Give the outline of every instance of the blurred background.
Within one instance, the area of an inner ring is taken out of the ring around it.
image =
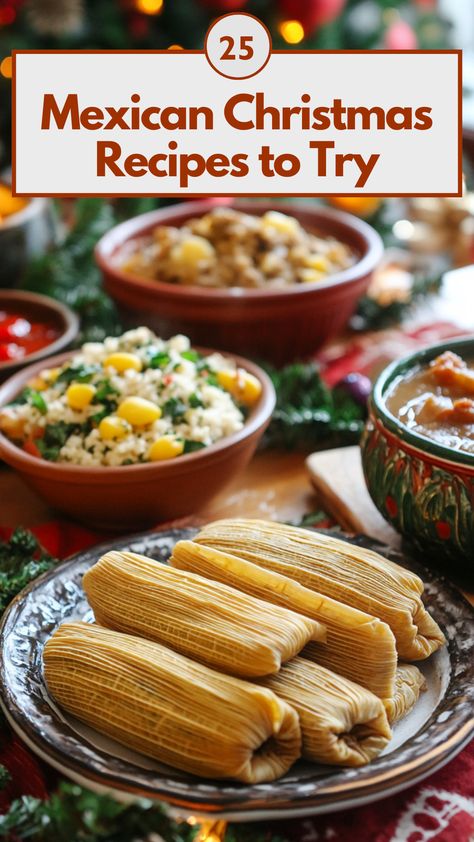
[[[238,10],[245,10],[261,18],[271,30],[274,48],[343,49],[398,49],[459,47],[465,50],[466,74],[466,98],[473,82],[474,24],[474,2],[470,0],[0,0],[0,68],[1,76],[0,99],[0,134],[2,141],[0,152],[0,166],[5,167],[9,163],[11,49],[93,48],[114,49],[160,49],[201,48],[207,28],[215,16]],[[465,114],[474,130],[474,105]]]
[[[11,49],[101,48],[106,49],[164,49],[201,48],[207,28],[215,17],[241,9],[260,17],[271,30],[274,48],[299,49],[426,49],[463,48],[464,73],[464,153],[465,195],[456,199],[379,200],[368,196],[335,200],[331,203],[368,220],[381,234],[387,248],[385,260],[353,323],[363,330],[400,321],[402,311],[421,298],[438,291],[445,271],[474,263],[474,49],[474,0],[0,0],[0,182],[0,287],[20,286],[50,295],[72,306],[81,316],[84,335],[99,336],[119,329],[114,308],[101,289],[100,278],[91,255],[98,237],[117,221],[170,202],[161,198],[123,199],[112,203],[98,199],[53,202],[12,198],[8,184],[11,155]]]

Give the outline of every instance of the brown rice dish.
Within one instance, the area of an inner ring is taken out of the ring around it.
[[[158,226],[149,237],[130,242],[121,256],[121,269],[132,274],[173,284],[194,285],[211,288],[281,288],[297,284],[316,283],[351,266],[357,259],[348,246],[332,237],[321,237],[305,230],[295,218],[277,211],[269,211],[261,216],[247,214],[228,207],[218,207],[204,215],[187,221],[182,227]]]

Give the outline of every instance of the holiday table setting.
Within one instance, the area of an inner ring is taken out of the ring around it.
[[[453,45],[449,9],[434,0],[277,0],[0,0],[0,616],[0,839],[45,842],[297,842],[471,842],[474,836],[473,579],[472,361],[474,357],[474,185],[470,125],[465,126],[464,194],[458,198],[383,199],[367,196],[298,200],[168,202],[161,199],[17,199],[10,189],[10,49],[192,49],[200,46],[212,18],[240,9],[256,15],[270,28],[275,49],[442,49]],[[243,765],[233,760],[233,743],[249,757]],[[466,103],[472,94],[466,74]]]

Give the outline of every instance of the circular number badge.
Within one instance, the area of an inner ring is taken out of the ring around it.
[[[208,30],[205,42],[205,54],[210,64],[216,72],[230,79],[246,79],[259,73],[266,66],[271,54],[271,37],[269,31],[263,23],[252,15],[245,13],[234,13],[222,17],[216,20]]]

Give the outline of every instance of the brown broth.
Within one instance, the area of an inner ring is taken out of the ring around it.
[[[474,453],[474,362],[461,360],[448,352],[430,365],[413,370],[406,375],[398,377],[391,385],[386,397],[386,405],[388,410],[408,429],[453,450]]]

